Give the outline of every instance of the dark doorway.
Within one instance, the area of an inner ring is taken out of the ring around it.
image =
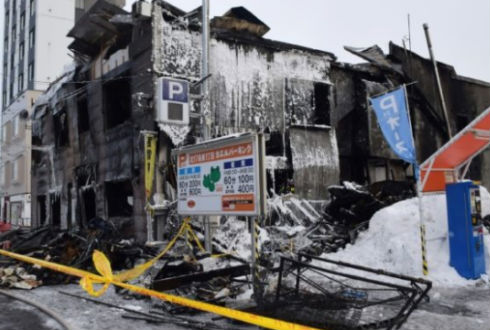
[[[39,224],[42,226],[46,224],[47,212],[46,197],[45,195],[41,195],[37,197],[38,212],[38,216]]]
[[[51,215],[51,225],[55,227],[60,227],[61,223],[60,210],[60,196],[57,194],[50,194]]]
[[[72,183],[68,183],[67,188],[67,197],[68,205],[67,203],[68,208],[67,213],[67,225],[68,229],[71,229],[72,225],[72,217],[73,219],[72,212],[73,212],[72,207]]]
[[[131,180],[125,180],[127,181],[113,182],[106,182],[105,187],[106,197],[109,217],[124,217],[131,216],[133,212],[132,205],[132,200],[133,194]]]
[[[82,192],[83,203],[85,210],[85,214],[87,222],[88,221],[96,217],[96,197],[95,193],[93,189],[87,189]]]

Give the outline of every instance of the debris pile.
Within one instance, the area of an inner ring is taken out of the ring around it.
[[[315,255],[334,252],[355,241],[359,232],[368,228],[369,221],[375,212],[398,201],[413,197],[415,193],[410,183],[404,182],[385,181],[365,187],[345,181],[342,186],[331,186],[327,188],[332,199],[324,205],[322,203],[299,199],[290,195],[276,196],[269,200],[270,211],[267,229],[272,242],[267,242],[267,248],[270,252],[287,251],[305,253]]]
[[[193,259],[186,255],[183,260],[169,261],[163,266],[153,278],[151,286],[153,290],[168,292],[180,296],[220,305],[226,305],[227,302],[232,301],[238,296],[248,290],[248,281],[246,276],[250,274],[250,269],[248,265],[236,261],[232,261],[226,256],[219,257],[223,260],[216,260],[208,255],[201,255]],[[168,313],[174,314],[184,312],[195,312],[195,310],[176,306],[166,302],[160,302],[159,307]]]
[[[4,287],[8,287],[22,289],[31,289],[37,287],[43,283],[38,280],[36,275],[29,274],[24,268],[16,265],[12,265],[4,268],[0,267],[0,286]]]
[[[7,232],[0,235],[0,246],[13,252],[44,260],[48,260],[86,270],[93,271],[92,255],[94,250],[100,250],[110,258],[113,269],[118,270],[132,268],[139,259],[147,259],[155,255],[155,250],[137,243],[133,240],[123,239],[116,227],[110,223],[100,218],[94,218],[88,224],[87,229],[58,230],[52,227],[42,227],[30,230],[24,229],[18,229]],[[56,284],[65,283],[71,280],[69,276],[32,265],[22,264],[21,268],[17,262],[11,259],[0,259],[0,274],[7,274],[6,278],[0,281],[0,286],[22,286],[27,289],[43,284]],[[13,274],[17,275],[17,280],[13,279]]]

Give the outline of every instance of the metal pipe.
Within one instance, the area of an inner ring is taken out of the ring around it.
[[[446,122],[449,138],[452,138],[452,134],[448,115],[443,92],[440,79],[439,73],[436,61],[433,52],[432,45],[429,33],[429,28],[427,23],[424,23],[423,26],[425,33],[428,48],[431,60],[434,68],[434,72],[436,80],[441,105]]]

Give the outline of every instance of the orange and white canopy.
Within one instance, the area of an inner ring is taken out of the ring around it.
[[[483,151],[486,147],[490,145],[490,108],[488,108],[461,131],[430,157],[420,165],[421,176],[420,177],[423,193],[445,191],[445,187],[446,183],[456,182],[463,179],[473,158]]]

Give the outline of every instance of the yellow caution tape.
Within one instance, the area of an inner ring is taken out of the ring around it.
[[[194,232],[189,222],[192,218],[188,217],[184,219],[182,224],[174,238],[170,241],[163,251],[155,257],[146,262],[131,269],[113,275],[117,281],[126,282],[137,278],[143,274],[147,270],[155,264],[155,262],[162,258],[175,244],[178,239],[185,234],[193,238],[201,252],[205,252],[205,250],[196,234]],[[218,255],[212,255],[210,256],[216,258],[228,255],[226,254],[220,254]]]
[[[106,256],[101,251],[94,251],[93,258],[94,265],[99,275],[75,268],[10,252],[0,248],[0,254],[14,259],[33,264],[52,270],[81,278],[80,284],[89,294],[99,296],[103,294],[111,284],[121,287],[140,294],[153,297],[183,306],[192,308],[248,323],[261,327],[276,330],[320,330],[315,328],[245,312],[194,300],[164,293],[125,283],[117,279],[117,275],[113,275],[110,263]],[[100,283],[104,283],[103,287],[98,291],[94,291],[93,286],[95,282]]]
[[[174,245],[179,238],[186,230],[189,225],[188,224],[191,218],[185,218],[182,224],[174,238],[169,242],[162,252],[152,259],[131,269],[115,274],[114,277],[117,281],[126,282],[134,279],[138,277],[144,273],[148,269],[154,265],[156,261],[163,257]]]

